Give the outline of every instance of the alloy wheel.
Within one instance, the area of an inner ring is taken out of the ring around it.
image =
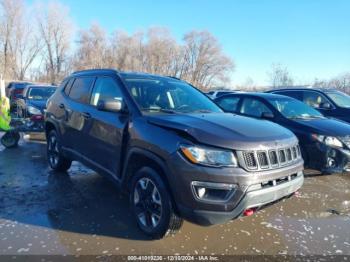
[[[59,158],[59,152],[57,138],[54,136],[50,136],[48,143],[48,155],[50,163],[52,166],[56,166],[58,164]]]
[[[147,178],[142,178],[138,180],[134,189],[134,204],[137,218],[139,222],[143,226],[150,229],[157,227],[161,219],[162,213],[162,203],[161,196],[157,187],[151,179]]]

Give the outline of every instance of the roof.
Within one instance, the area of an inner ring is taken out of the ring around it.
[[[221,98],[231,96],[240,96],[245,95],[243,96],[259,97],[267,99],[272,98],[282,98],[280,97],[286,98],[286,96],[271,93],[253,92],[238,92],[236,93],[229,94],[219,97]]]
[[[275,89],[267,91],[267,92],[284,91],[296,91],[294,90],[303,91],[308,91],[312,90],[320,92],[327,92],[338,91],[338,90],[334,88],[330,88],[314,87],[311,87],[307,88],[283,88]]]
[[[142,72],[124,71],[120,71],[113,69],[86,69],[88,70],[83,70],[74,72],[72,75],[77,75],[94,74],[103,74],[101,73],[110,74],[118,74],[123,77],[143,78],[150,78],[148,79],[157,78],[170,78],[178,80],[182,80],[181,79],[171,76],[166,76],[151,74]]]
[[[94,73],[107,73],[109,74],[118,73],[118,71],[113,69],[85,69],[87,70],[82,70],[73,72],[73,75],[82,75]]]
[[[44,84],[29,84],[31,85],[27,85],[26,88],[36,87],[40,87],[47,88],[52,87],[57,88],[57,87],[56,85]]]

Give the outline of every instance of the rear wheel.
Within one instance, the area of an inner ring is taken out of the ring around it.
[[[132,183],[130,197],[130,201],[133,213],[140,229],[146,234],[154,238],[160,238],[174,234],[181,228],[183,221],[184,220],[175,214],[169,192],[160,176],[152,168],[144,167],[137,172]]]
[[[51,130],[47,138],[47,154],[48,162],[50,166],[53,170],[58,171],[64,172],[68,170],[70,168],[72,161],[63,156],[61,152],[61,147],[56,130]]]

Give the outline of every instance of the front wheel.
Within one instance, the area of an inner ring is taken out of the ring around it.
[[[19,132],[13,131],[7,131],[1,138],[1,143],[4,147],[9,148],[13,148],[18,146],[18,141],[19,143],[20,136]]]
[[[130,197],[130,201],[133,213],[140,229],[146,234],[157,239],[176,233],[181,227],[184,220],[175,214],[169,192],[162,179],[153,169],[146,167],[142,168],[136,173],[132,183]]]
[[[65,172],[70,168],[72,161],[63,156],[61,152],[61,147],[60,142],[58,138],[57,132],[55,130],[51,130],[48,135],[47,140],[47,154],[48,162],[50,166],[53,170],[58,171]]]

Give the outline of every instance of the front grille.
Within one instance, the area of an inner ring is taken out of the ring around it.
[[[257,153],[258,161],[258,162],[261,168],[267,168],[269,167],[268,158],[266,152],[259,152]]]
[[[287,149],[286,150],[287,160],[288,162],[292,160],[292,158],[291,149],[289,148]]]
[[[257,167],[257,165],[255,157],[254,152],[243,152],[243,155],[245,163],[247,167],[247,168],[252,169],[256,169]]]
[[[279,150],[279,160],[281,164],[284,164],[286,161],[285,151],[283,150]]]
[[[275,151],[271,151],[269,152],[270,164],[274,166],[274,165],[278,165],[278,161],[277,152]]]
[[[295,159],[297,158],[297,151],[296,147],[293,147],[292,150],[294,160]]]
[[[253,170],[270,169],[277,168],[288,165],[293,163],[301,158],[300,149],[298,145],[293,146],[285,148],[281,148],[273,150],[269,150],[263,151],[264,150],[255,151],[242,151],[238,152],[241,156],[240,161],[243,162],[242,164],[246,169]]]

